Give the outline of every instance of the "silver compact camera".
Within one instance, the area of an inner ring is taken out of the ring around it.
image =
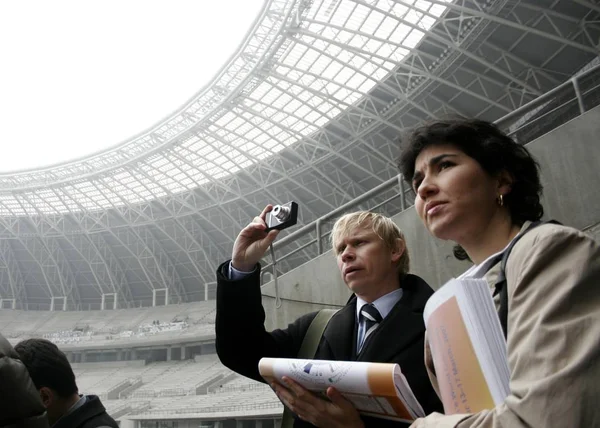
[[[267,225],[267,231],[275,229],[281,230],[294,225],[297,223],[298,208],[298,204],[294,201],[281,205],[275,205],[271,211],[266,214],[265,221]]]

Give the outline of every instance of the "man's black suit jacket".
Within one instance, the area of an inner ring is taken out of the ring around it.
[[[333,316],[324,333],[314,359],[398,363],[414,393],[427,414],[436,411],[443,411],[443,407],[431,385],[424,364],[424,333],[423,308],[433,291],[425,281],[414,275],[409,274],[402,278],[403,296],[379,326],[370,336],[358,356],[356,352],[357,325],[356,318],[356,298],[352,297],[347,304]],[[228,279],[227,272],[229,261],[218,267],[217,281],[216,349],[221,362],[232,370],[250,378],[264,382],[258,371],[258,361],[264,357],[296,358],[307,329],[317,313],[313,312],[300,317],[286,328],[267,332],[264,327],[265,313],[262,305],[260,287],[260,265],[253,273],[242,279],[234,281]],[[408,425],[381,419],[363,417],[366,427],[399,427]],[[297,419],[294,427],[313,426]]]

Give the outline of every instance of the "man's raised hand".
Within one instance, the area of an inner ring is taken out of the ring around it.
[[[260,215],[254,218],[252,222],[243,229],[241,231],[235,241],[232,254],[232,267],[240,271],[247,272],[252,271],[256,265],[266,252],[269,246],[274,241],[280,230],[273,230],[266,232],[267,226],[265,220],[266,214],[272,210],[273,206],[269,204],[265,207]]]

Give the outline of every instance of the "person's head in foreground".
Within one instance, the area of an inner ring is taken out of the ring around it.
[[[14,348],[27,368],[32,379],[40,394],[42,402],[46,408],[50,425],[52,425],[65,414],[80,399],[74,373],[64,353],[53,343],[44,339],[29,339],[20,342]]]
[[[544,215],[540,199],[542,188],[539,176],[538,165],[526,148],[516,143],[493,124],[475,119],[439,120],[418,128],[410,135],[399,162],[399,168],[405,179],[410,182],[416,194],[415,205],[416,211],[430,233],[437,238],[455,241],[461,248],[455,249],[455,255],[463,260],[467,256],[478,265],[489,255],[501,250],[518,231],[525,221],[537,221]]]
[[[46,410],[41,401],[37,390],[25,366],[14,349],[6,339],[0,333],[0,398],[0,427],[13,428],[49,428]]]
[[[338,219],[334,225],[331,236],[332,246],[342,278],[351,291],[366,301],[371,302],[399,287],[401,279],[409,272],[409,256],[403,233],[391,219],[380,214],[364,211],[347,214]]]

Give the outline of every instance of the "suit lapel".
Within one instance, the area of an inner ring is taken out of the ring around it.
[[[323,359],[344,360],[354,360],[356,353],[352,351],[356,343],[356,300],[354,297],[349,304],[336,313],[329,323],[325,332],[324,337],[328,344],[330,352],[334,355],[327,356]]]

